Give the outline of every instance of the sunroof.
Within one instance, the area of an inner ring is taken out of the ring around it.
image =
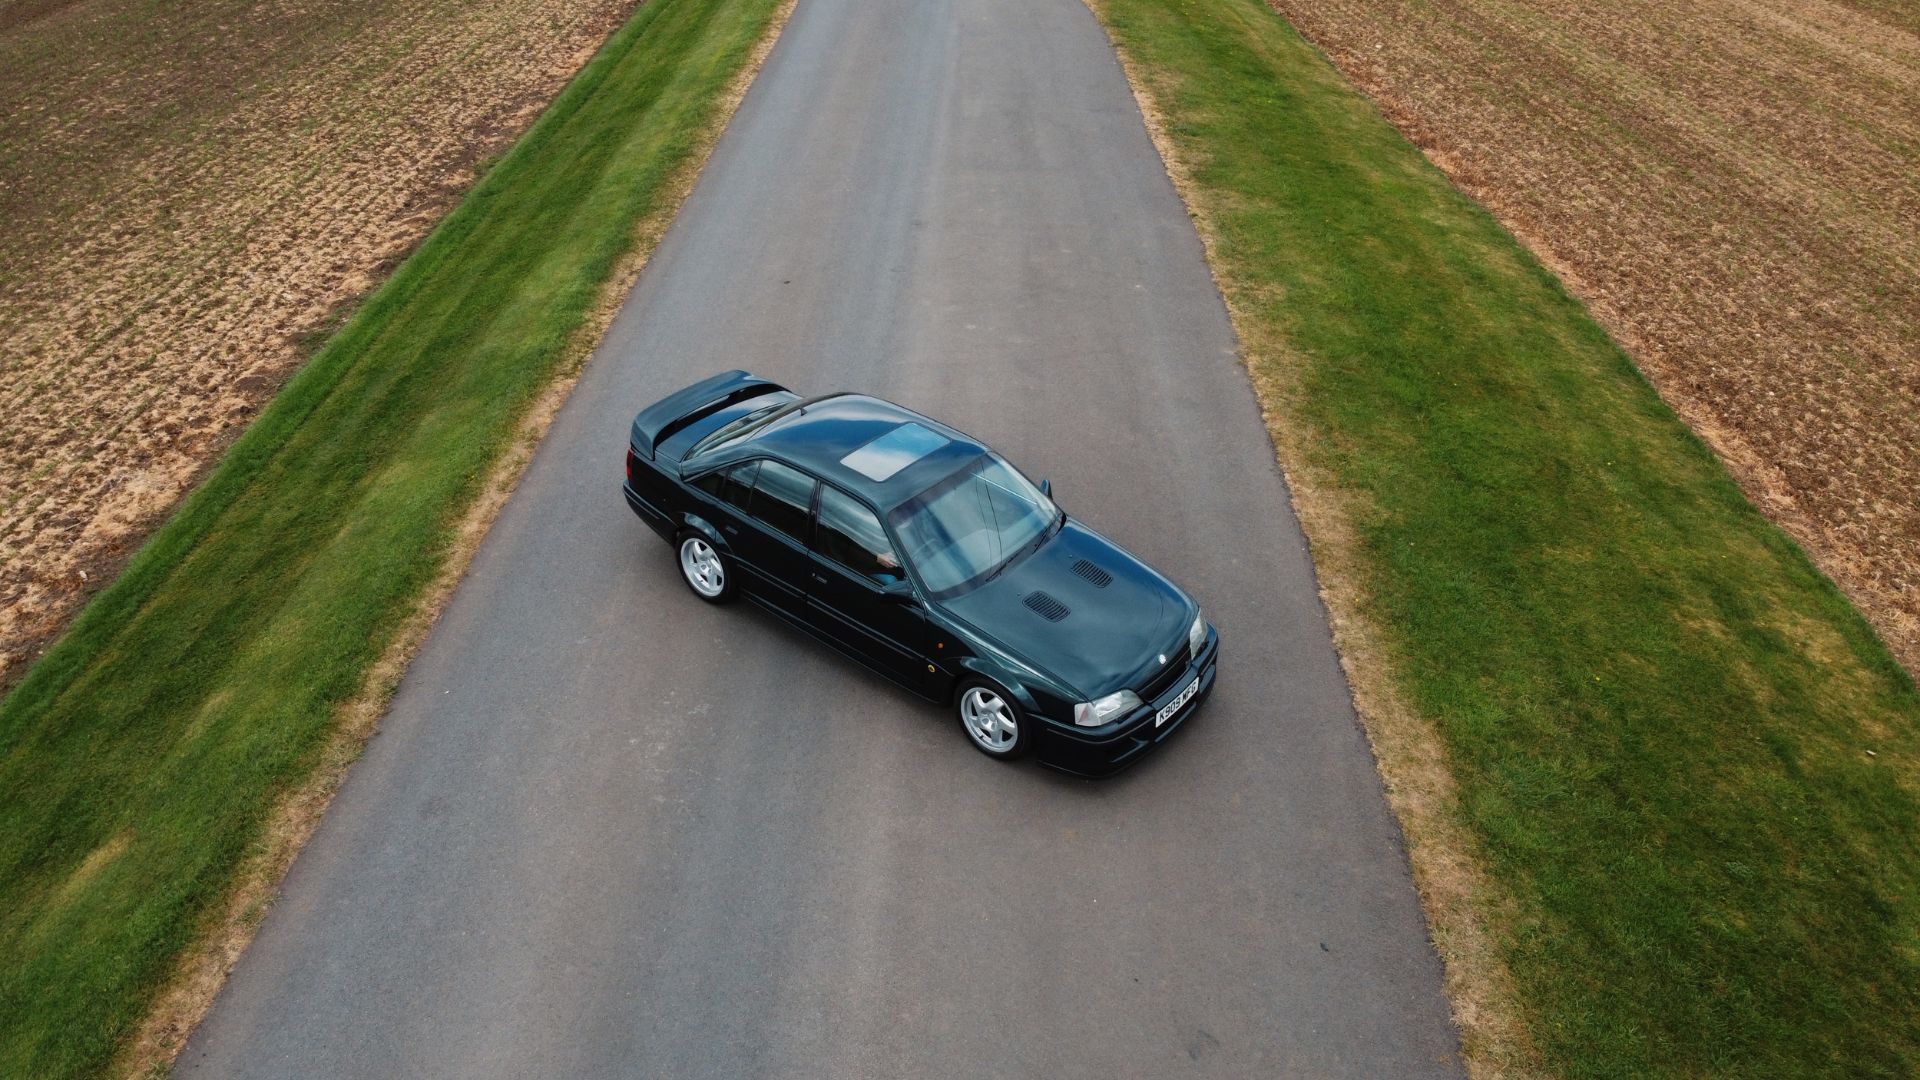
[[[841,464],[877,482],[883,482],[907,466],[949,443],[949,439],[917,424],[909,422],[902,424],[858,448],[841,459]]]

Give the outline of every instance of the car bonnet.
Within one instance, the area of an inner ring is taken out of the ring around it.
[[[1027,663],[1062,680],[1090,699],[1127,687],[1128,680],[1164,654],[1171,658],[1183,645],[1193,614],[1192,602],[1171,582],[1122,548],[1070,519],[1052,538],[989,581],[964,594],[941,601],[940,606]]]

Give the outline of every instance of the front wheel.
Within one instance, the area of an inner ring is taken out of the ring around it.
[[[735,587],[734,574],[724,555],[704,535],[689,532],[682,534],[678,542],[679,562],[683,578],[691,590],[702,599],[711,603],[723,603],[731,599]]]
[[[997,760],[1012,760],[1025,754],[1031,743],[1030,726],[1017,702],[1002,688],[985,680],[971,680],[962,686],[956,700],[960,726],[976,749]]]

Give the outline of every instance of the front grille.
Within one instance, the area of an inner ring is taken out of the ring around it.
[[[1168,662],[1149,677],[1149,681],[1137,692],[1144,702],[1151,703],[1173,688],[1185,673],[1191,658],[1191,653],[1188,645],[1183,644],[1176,653],[1169,655]]]
[[[1069,609],[1061,602],[1045,592],[1035,591],[1027,595],[1023,602],[1031,609],[1050,621],[1058,622],[1069,614]]]

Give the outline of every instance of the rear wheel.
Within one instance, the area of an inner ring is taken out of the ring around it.
[[[961,728],[976,749],[997,760],[1013,760],[1025,754],[1031,743],[1030,727],[1018,703],[1002,688],[986,680],[976,679],[963,684],[955,701]]]
[[[712,603],[724,603],[732,598],[735,587],[734,573],[724,555],[703,534],[688,532],[682,534],[677,543],[682,576],[691,590],[702,599]]]

